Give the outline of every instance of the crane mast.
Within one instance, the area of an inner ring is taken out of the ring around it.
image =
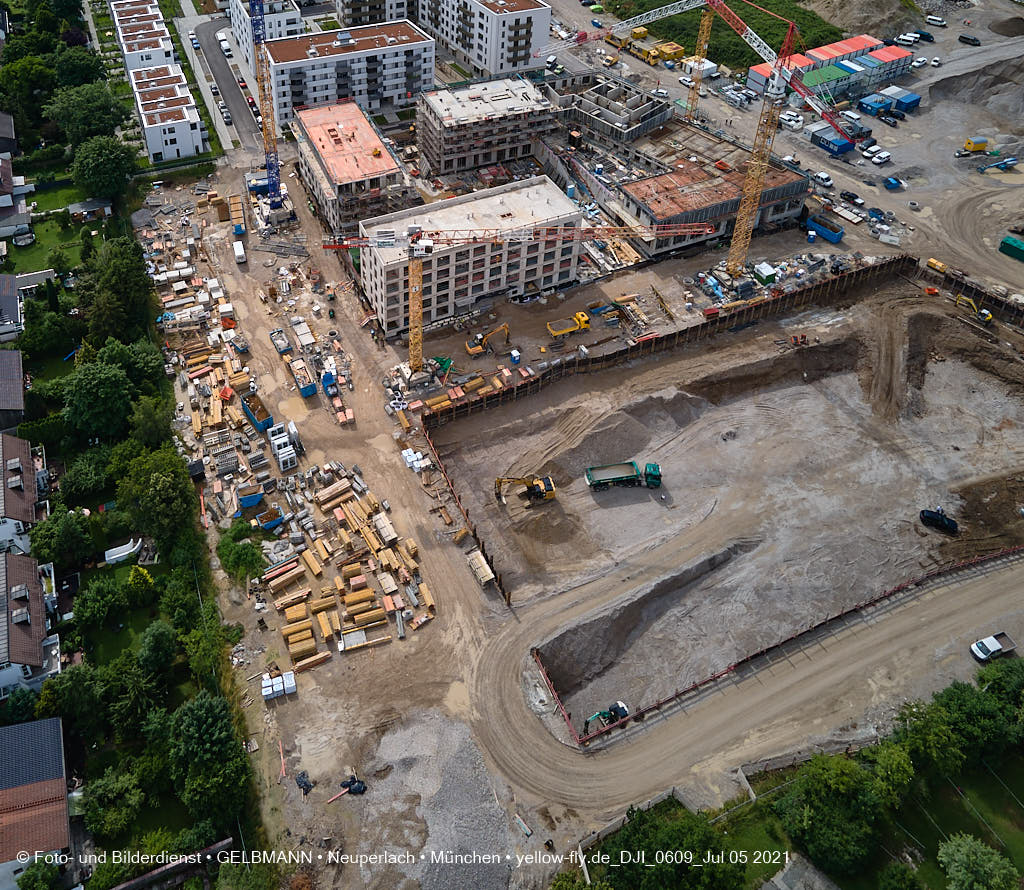
[[[250,15],[253,38],[253,51],[256,70],[259,104],[262,121],[262,130],[268,185],[268,192],[271,208],[278,208],[282,207],[280,168],[280,163],[276,145],[276,123],[273,104],[269,58],[266,49],[266,30],[263,0],[250,0]]]

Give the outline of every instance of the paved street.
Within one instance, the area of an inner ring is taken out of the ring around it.
[[[228,18],[218,18],[199,24],[194,28],[209,69],[215,79],[221,94],[220,98],[226,102],[233,121],[233,125],[242,148],[250,149],[262,147],[262,135],[248,106],[237,81],[239,65],[244,65],[237,51],[231,60],[226,59],[219,46],[216,36],[217,31],[229,30]],[[215,115],[220,117],[215,98],[212,111]],[[249,80],[248,74],[244,71],[242,76]]]

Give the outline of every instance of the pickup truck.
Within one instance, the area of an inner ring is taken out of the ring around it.
[[[920,521],[926,526],[954,535],[958,534],[958,526],[957,522],[943,512],[936,510],[922,510],[920,513]]]
[[[979,661],[988,661],[1013,652],[1016,647],[1014,641],[1004,632],[998,632],[993,635],[977,641],[970,646],[971,653]]]

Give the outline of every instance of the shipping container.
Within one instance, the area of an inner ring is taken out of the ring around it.
[[[1009,235],[1002,239],[999,248],[1000,252],[1017,260],[1024,262],[1024,242],[1019,238]]]

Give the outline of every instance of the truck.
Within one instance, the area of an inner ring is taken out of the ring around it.
[[[293,347],[287,334],[282,328],[270,330],[269,336],[279,355],[283,355],[292,351]]]
[[[1001,241],[998,250],[1004,254],[1020,261],[1024,262],[1024,240],[1007,234]]]
[[[222,53],[224,54],[226,58],[231,58],[233,54],[228,39],[228,35],[227,31],[219,31],[215,35]]]
[[[558,320],[547,323],[547,328],[551,336],[555,338],[561,338],[566,337],[578,331],[590,329],[590,319],[586,312],[581,311],[575,313],[571,318]]]
[[[839,243],[843,237],[844,231],[843,227],[820,216],[816,215],[811,215],[806,221],[806,227],[809,232],[813,232],[831,243]]]
[[[944,512],[940,507],[935,510],[929,510],[927,509],[920,511],[919,518],[923,525],[954,535],[958,534],[958,523]]]
[[[588,467],[585,472],[585,478],[589,487],[595,491],[604,490],[612,486],[638,487],[644,485],[649,488],[658,488],[661,484],[661,468],[657,463],[647,463],[643,472],[634,460],[611,465]]]
[[[236,239],[233,243],[233,247],[234,257],[237,264],[244,264],[247,260],[244,246],[242,242]]]
[[[979,661],[985,662],[1008,654],[1014,651],[1016,647],[1014,642],[1006,632],[999,632],[977,641],[970,646],[970,650],[973,656]]]

